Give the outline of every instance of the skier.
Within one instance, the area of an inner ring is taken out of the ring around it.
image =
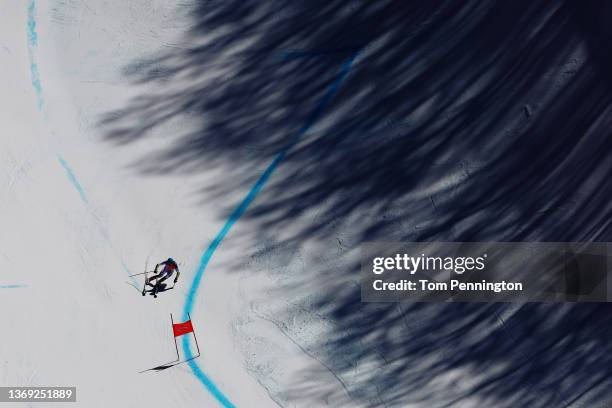
[[[172,258],[168,258],[167,260],[157,264],[154,270],[155,275],[151,277],[146,281],[146,285],[152,286],[151,292],[156,299],[157,293],[165,290],[166,286],[163,282],[172,276],[172,275],[176,270],[176,275],[174,279],[175,285],[178,280],[180,274],[178,266],[176,262]],[[161,272],[158,273],[158,268],[163,265],[164,266]],[[143,296],[145,295],[145,291],[143,288]]]

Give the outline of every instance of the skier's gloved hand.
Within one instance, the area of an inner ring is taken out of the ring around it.
[[[178,277],[174,279],[174,283],[177,283],[178,279]]]

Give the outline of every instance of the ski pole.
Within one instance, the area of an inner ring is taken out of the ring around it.
[[[151,271],[146,271],[148,272],[139,273],[131,275],[128,276],[131,277],[144,274],[153,272]]]

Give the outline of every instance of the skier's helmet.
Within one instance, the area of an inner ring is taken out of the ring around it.
[[[176,263],[172,258],[168,258],[166,261],[166,263],[172,264],[176,264]]]

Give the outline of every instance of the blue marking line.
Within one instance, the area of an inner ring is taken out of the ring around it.
[[[23,288],[27,287],[27,285],[21,284],[9,284],[7,285],[0,285],[0,289],[6,289],[19,288]]]
[[[37,5],[35,0],[30,0],[28,7],[28,19],[27,24],[28,50],[30,62],[31,83],[36,93],[37,102],[39,110],[42,110],[43,106],[42,89],[38,66],[35,62],[34,55],[35,50],[38,45],[38,35],[36,29],[36,21]]]
[[[28,49],[30,65],[31,82],[36,94],[38,108],[45,117],[44,100],[38,65],[35,58],[35,52],[38,45],[38,38],[36,18],[37,10],[37,4],[36,0],[30,0],[28,7],[27,35],[28,41]],[[77,190],[83,202],[87,204],[88,201],[83,188],[65,159],[58,155],[59,162],[66,172],[69,180]]]
[[[74,173],[66,161],[60,156],[58,156],[58,160],[61,165],[64,169],[68,178],[71,183],[75,188],[79,194],[82,201],[87,205],[89,204],[88,200],[83,187],[79,182]]]
[[[187,363],[196,377],[206,388],[215,399],[225,408],[235,408],[235,405],[225,396],[221,390],[219,390],[212,380],[205,374],[196,362],[196,360],[191,360]],[[184,358],[187,359],[194,357],[189,346],[189,340],[190,336],[183,336],[182,346],[184,351]]]
[[[301,139],[306,132],[316,121],[330,102],[349,72],[359,52],[355,52],[343,65],[338,77],[330,86],[320,103],[302,127],[287,145],[279,152],[242,201],[232,212],[226,222],[205,251],[202,256],[189,290],[183,312],[183,320],[187,320],[193,308],[195,298],[204,272],[216,250],[227,235],[232,227],[245,212],[249,206],[255,199],[273,173],[289,152]],[[225,408],[234,407],[200,368],[195,360],[191,360],[189,364],[194,374],[206,388],[218,401]],[[182,344],[186,358],[192,355],[189,348],[189,341],[185,337]]]
[[[35,58],[35,52],[38,45],[38,38],[36,18],[37,10],[37,4],[36,0],[30,0],[28,7],[28,16],[27,27],[28,49],[30,64],[31,83],[35,91],[39,110],[45,117],[44,100],[38,65]],[[74,173],[64,158],[58,156],[59,162],[66,172],[69,180],[77,190],[83,202],[87,204],[88,201],[83,188],[76,177]]]
[[[28,56],[29,56],[31,80],[32,85],[35,91],[38,108],[45,120],[46,118],[46,113],[44,96],[37,62],[35,57],[38,44],[38,38],[36,18],[37,12],[37,4],[36,0],[30,0],[28,4],[27,21]],[[58,161],[66,173],[68,180],[76,189],[82,201],[88,209],[100,228],[102,234],[109,244],[112,250],[116,253],[108,235],[102,227],[99,220],[91,210],[85,190],[66,160],[62,156],[57,155]],[[116,254],[127,274],[131,275],[132,273],[120,256]],[[131,281],[136,284],[135,277],[130,277]]]

